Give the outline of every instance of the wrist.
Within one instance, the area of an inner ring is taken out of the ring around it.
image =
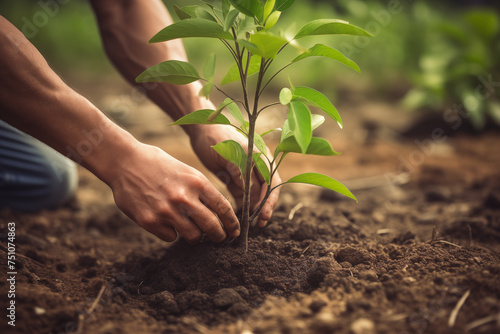
[[[101,138],[100,142],[95,147],[94,152],[88,155],[88,159],[84,159],[82,165],[91,171],[95,175],[105,183],[112,188],[112,186],[121,175],[124,170],[133,160],[136,152],[140,150],[141,143],[129,133],[110,121],[110,123],[95,132],[95,139]]]

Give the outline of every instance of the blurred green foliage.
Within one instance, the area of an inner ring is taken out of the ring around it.
[[[417,66],[412,68],[409,74],[414,87],[406,96],[403,104],[410,109],[429,108],[433,110],[442,110],[454,104],[460,104],[467,112],[466,117],[477,130],[483,129],[487,121],[493,120],[500,126],[500,17],[497,11],[475,8],[441,17],[430,15],[416,17],[426,29],[424,42],[419,50]],[[428,12],[432,11],[421,2],[420,10]]]
[[[320,59],[311,59],[292,66],[272,83],[276,89],[287,84],[289,75],[292,80],[296,79],[305,85],[319,88],[328,95],[335,95],[341,87],[361,90],[374,98],[395,100],[405,96],[403,105],[412,110],[430,109],[440,111],[454,104],[463,104],[470,114],[469,119],[479,130],[490,117],[500,123],[500,87],[485,85],[482,81],[500,82],[500,42],[498,9],[491,7],[471,7],[468,1],[446,1],[438,2],[419,0],[410,1],[398,0],[317,0],[313,1],[297,0],[295,5],[283,15],[278,26],[272,29],[282,29],[285,35],[291,35],[299,30],[306,22],[321,18],[340,18],[365,29],[373,34],[374,38],[357,37],[353,40],[342,36],[329,37],[322,42],[337,49],[362,66],[363,76],[345,66]],[[70,0],[59,8],[56,14],[50,15],[41,4],[46,0],[0,1],[0,13],[20,29],[26,28],[30,23],[38,31],[29,38],[59,73],[74,73],[96,77],[111,73],[112,67],[106,58],[101,46],[98,30],[89,4],[83,0]],[[184,42],[191,62],[200,68],[211,51],[222,55],[224,46],[219,42],[187,38]],[[196,4],[197,0],[163,0],[171,12],[174,4],[181,6]],[[216,81],[222,79],[228,68],[220,65],[217,69]],[[233,61],[228,54],[226,59],[220,58],[218,64],[229,64]],[[317,42],[313,37],[304,47],[310,47]],[[47,23],[41,21],[44,12],[48,18]]]

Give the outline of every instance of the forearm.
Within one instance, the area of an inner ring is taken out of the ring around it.
[[[177,60],[188,61],[181,41],[177,40],[161,43],[147,44],[149,39],[164,27],[172,23],[172,19],[160,0],[126,0],[112,1],[90,0],[98,21],[104,47],[110,59],[125,78],[131,83],[136,85],[135,78],[146,69],[163,61],[170,60]],[[151,83],[140,85],[148,96],[175,120],[195,110],[212,107],[210,102],[198,97],[198,92],[201,87],[200,83],[196,82],[188,85],[178,86],[165,83]],[[183,127],[188,134],[199,131],[199,126]]]
[[[67,86],[52,70],[38,51],[19,31],[0,15],[0,76],[0,119],[4,120],[19,129],[42,141],[90,170],[105,182],[109,184],[112,178],[110,171],[116,171],[116,161],[120,161],[120,156],[127,156],[137,142],[133,137],[112,122],[87,100]]]

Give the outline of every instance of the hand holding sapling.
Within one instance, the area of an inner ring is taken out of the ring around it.
[[[311,114],[309,105],[319,109],[334,119],[342,126],[342,121],[335,107],[322,93],[307,87],[297,87],[283,88],[278,101],[289,108],[288,116],[281,129],[280,143],[273,154],[269,154],[263,138],[266,133],[260,134],[255,132],[257,118],[264,110],[275,104],[259,107],[260,99],[268,85],[281,71],[299,61],[315,56],[331,58],[359,71],[359,67],[340,52],[323,44],[318,44],[300,54],[287,65],[270,74],[270,69],[275,59],[290,44],[297,45],[295,40],[314,35],[339,34],[370,36],[368,32],[345,21],[330,19],[315,20],[302,27],[291,41],[269,30],[278,22],[281,12],[289,8],[296,0],[260,0],[222,0],[221,9],[209,4],[210,12],[198,6],[174,7],[181,21],[168,26],[156,34],[149,42],[160,42],[187,37],[218,38],[228,49],[235,61],[224,78],[222,84],[240,80],[242,91],[241,97],[234,99],[214,84],[215,56],[209,56],[201,76],[191,63],[176,61],[166,61],[152,67],[136,78],[137,82],[163,81],[175,84],[184,84],[200,80],[206,82],[199,94],[208,97],[214,87],[228,97],[218,108],[198,110],[177,120],[174,124],[180,125],[197,124],[217,124],[230,125],[248,138],[248,144],[245,150],[239,141],[231,139],[213,145],[214,150],[222,157],[236,166],[240,172],[243,195],[241,224],[243,245],[247,248],[248,229],[251,223],[263,209],[267,200],[274,190],[286,183],[306,183],[326,187],[356,200],[349,190],[341,183],[325,175],[314,173],[300,174],[283,183],[276,179],[277,169],[289,153],[312,154],[330,156],[338,154],[325,139],[313,136],[313,130],[323,123],[325,117]],[[267,184],[261,203],[252,211],[251,183],[254,167]],[[232,125],[222,113],[226,108],[238,122]],[[257,73],[255,87],[249,88],[248,77]],[[239,104],[248,118],[243,117]]]

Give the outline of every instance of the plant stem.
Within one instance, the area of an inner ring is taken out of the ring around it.
[[[248,252],[248,236],[250,225],[251,184],[251,175],[253,167],[253,156],[254,136],[256,121],[258,116],[260,92],[263,79],[265,72],[265,60],[262,59],[258,78],[256,88],[254,100],[253,109],[251,113],[249,113],[249,121],[248,142],[246,166],[244,180],[244,191],[241,222],[241,229],[242,233],[240,237],[245,248],[244,252]]]

